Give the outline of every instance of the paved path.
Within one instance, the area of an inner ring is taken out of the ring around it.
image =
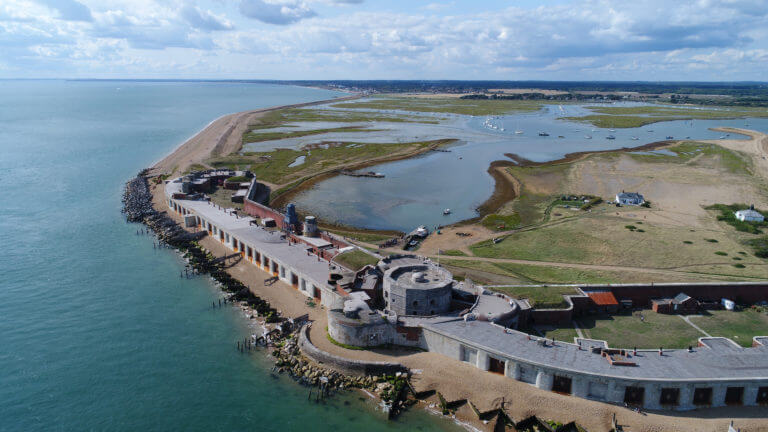
[[[712,337],[712,336],[696,325],[689,319],[689,316],[679,315],[678,316],[691,326],[703,334],[708,337]]]
[[[582,331],[578,325],[576,319],[572,320],[573,326],[579,338],[584,338],[583,332]]]

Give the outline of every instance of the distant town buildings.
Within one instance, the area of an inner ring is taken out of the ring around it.
[[[645,201],[643,195],[635,192],[626,192],[622,191],[621,193],[617,194],[615,199],[616,203],[623,205],[642,205]]]

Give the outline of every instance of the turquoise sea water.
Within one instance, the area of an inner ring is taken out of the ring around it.
[[[246,323],[236,309],[208,307],[220,295],[206,279],[180,279],[181,260],[170,250],[153,250],[151,237],[135,235],[140,226],[125,223],[119,211],[123,183],[142,168],[149,166],[219,115],[247,109],[330,98],[340,93],[304,88],[242,83],[150,82],[0,81],[0,354],[0,431],[170,430],[201,431],[291,431],[392,430],[404,427],[426,431],[451,428],[449,424],[421,412],[409,413],[396,423],[387,422],[355,393],[319,405],[306,401],[307,390],[284,378],[271,378],[268,363],[261,355],[240,355],[234,348],[235,341],[247,335]]]

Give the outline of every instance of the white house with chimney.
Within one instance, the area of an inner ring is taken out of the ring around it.
[[[741,210],[735,212],[735,216],[737,220],[741,221],[752,222],[764,222],[764,216],[760,213],[755,210],[753,204],[749,209]]]
[[[623,205],[642,205],[645,201],[643,195],[635,192],[627,192],[622,191],[622,192],[617,194],[615,199],[616,203]]]

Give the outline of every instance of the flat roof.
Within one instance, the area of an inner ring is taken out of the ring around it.
[[[303,241],[317,248],[324,248],[333,247],[332,243],[323,239],[319,237],[296,236]]]
[[[494,355],[517,361],[570,372],[627,379],[711,381],[741,379],[745,380],[768,379],[768,347],[743,348],[731,342],[725,342],[720,338],[703,338],[704,347],[694,347],[693,352],[685,350],[665,350],[661,357],[656,350],[639,350],[637,355],[631,355],[631,347],[628,354],[637,367],[612,365],[599,355],[587,350],[580,350],[576,344],[558,342],[553,347],[550,342],[545,346],[538,343],[535,337],[528,338],[527,334],[512,330],[505,331],[503,327],[488,322],[455,320],[422,320],[420,324],[427,329],[482,349]]]
[[[279,232],[267,230],[250,222],[256,219],[249,217],[237,217],[222,210],[206,201],[179,200],[181,205],[242,242],[267,255],[271,258],[287,266],[291,267],[304,276],[310,279],[317,285],[327,286],[329,270],[329,263],[313,254],[309,254],[305,248],[296,244],[289,244],[288,239],[282,239]]]

